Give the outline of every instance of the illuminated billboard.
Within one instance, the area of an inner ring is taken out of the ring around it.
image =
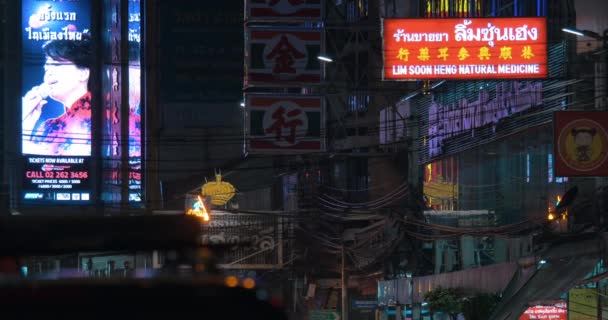
[[[320,84],[322,77],[322,68],[317,58],[322,49],[323,35],[321,30],[299,29],[264,27],[251,27],[246,30],[245,39],[246,58],[245,63],[245,86],[279,86],[283,87],[287,85],[311,85]]]
[[[546,19],[541,17],[527,17],[525,18],[464,18],[428,19],[384,19],[383,24],[383,55],[384,61],[383,76],[385,80],[455,79],[526,79],[547,77],[547,52]]]
[[[554,320],[568,320],[568,310],[567,306],[565,302],[559,302],[554,305],[540,306],[535,306],[527,308],[525,312],[519,316],[519,320],[537,320],[541,319]]]
[[[247,142],[248,151],[252,153],[261,153],[284,154],[311,152],[319,152],[325,150],[324,131],[324,118],[323,99],[319,96],[295,96],[264,94],[247,94],[245,98],[248,114],[247,128],[249,135]]]
[[[72,201],[85,202],[90,200],[91,114],[94,107],[90,85],[93,60],[92,43],[89,31],[91,27],[91,10],[90,1],[56,1],[22,0],[22,55],[21,152],[23,156],[22,194],[23,200]]]

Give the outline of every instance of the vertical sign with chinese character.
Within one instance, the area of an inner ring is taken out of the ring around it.
[[[245,86],[276,86],[297,85],[310,85],[319,84],[321,80],[321,67],[317,57],[321,51],[322,37],[322,30],[308,30],[300,29],[296,30],[273,28],[249,28],[246,33],[245,78]]]
[[[322,9],[321,0],[248,0],[245,2],[246,21],[283,21],[306,20],[317,20],[321,19]]]
[[[383,52],[384,60],[383,79],[388,80],[447,79],[516,79],[547,78],[547,51],[546,18],[538,17],[527,17],[525,18],[469,18],[459,19],[455,18],[437,19],[384,19],[383,24]]]
[[[248,110],[248,151],[254,153],[272,153],[279,154],[323,151],[325,147],[324,138],[323,106],[321,97],[303,96],[277,96],[260,94],[260,95],[246,95],[246,103]]]
[[[97,106],[92,104],[92,96],[90,84],[93,62],[92,40],[89,31],[91,27],[91,2],[83,0],[56,1],[22,0],[22,60],[21,147],[24,170],[22,176],[22,199],[26,201],[48,201],[57,203],[73,201],[82,203],[90,201],[91,121],[91,114]]]

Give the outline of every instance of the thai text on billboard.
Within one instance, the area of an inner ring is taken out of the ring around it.
[[[519,320],[567,320],[568,316],[568,312],[567,306],[565,302],[561,302],[551,306],[537,306],[529,307],[519,318]]]
[[[523,79],[547,77],[547,56],[546,19],[541,17],[528,17],[523,18],[407,19],[384,19],[383,24],[383,46],[384,63],[383,76],[385,80],[450,79]]]
[[[91,113],[93,108],[90,88],[91,72],[93,57],[90,35],[91,17],[90,1],[70,1],[60,2],[54,1],[22,0],[22,67],[21,146],[24,157],[23,186],[23,196],[25,200],[82,201],[89,201],[89,162],[91,154]]]

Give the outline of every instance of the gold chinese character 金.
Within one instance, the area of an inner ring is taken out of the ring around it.
[[[512,59],[512,49],[513,48],[504,46],[500,50],[500,54],[499,58],[506,60],[508,59]]]
[[[430,58],[429,51],[428,47],[422,47],[424,48],[420,48],[419,51],[418,59],[424,61],[428,61]]]
[[[446,47],[442,47],[438,49],[439,53],[438,57],[436,58],[443,59],[445,62],[448,56],[448,48]]]
[[[525,59],[530,59],[535,56],[534,55],[530,46],[524,46],[522,50],[522,54],[520,55]]]
[[[410,52],[409,51],[409,50],[404,48],[400,48],[398,54],[396,58],[402,61],[408,61]]]
[[[461,61],[464,60],[470,56],[467,49],[463,47],[461,47],[458,53],[458,56],[457,56]]]
[[[491,56],[490,52],[488,47],[484,46],[479,49],[479,54],[478,56],[480,60],[489,60],[489,59]]]

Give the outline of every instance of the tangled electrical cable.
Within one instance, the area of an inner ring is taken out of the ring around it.
[[[545,217],[539,217],[535,218],[527,219],[516,223],[495,227],[464,228],[460,227],[454,227],[424,222],[415,220],[401,219],[400,222],[407,226],[415,226],[427,230],[440,232],[442,234],[424,234],[410,230],[406,227],[404,231],[411,236],[420,240],[427,241],[457,237],[462,235],[477,236],[485,236],[506,237],[528,231],[529,232],[535,230],[540,229],[545,221]]]
[[[362,209],[367,210],[378,210],[406,197],[409,193],[409,189],[406,182],[404,182],[394,190],[384,195],[377,199],[371,201],[355,203],[353,202],[348,202],[340,200],[327,194],[322,194],[315,197],[319,201],[319,205],[326,209],[334,211],[341,211]]]

